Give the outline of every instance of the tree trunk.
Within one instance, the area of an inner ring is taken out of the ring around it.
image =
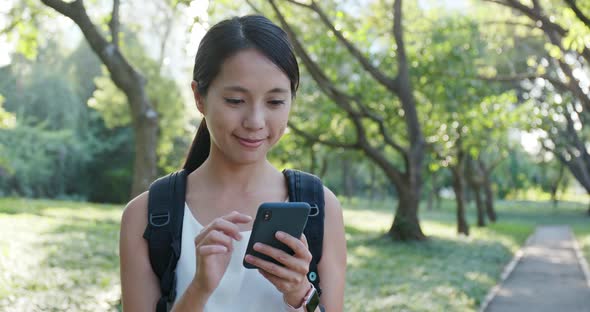
[[[113,13],[109,24],[113,38],[112,42],[107,41],[90,19],[82,1],[65,2],[60,0],[41,0],[44,4],[69,18],[77,24],[92,49],[109,71],[113,83],[126,95],[132,116],[132,121],[135,138],[135,158],[131,198],[146,190],[157,175],[156,147],[158,135],[158,116],[149,99],[145,87],[147,81],[127,60],[119,51],[118,42],[118,5],[114,6]]]
[[[441,199],[440,192],[441,188],[438,184],[437,186],[433,193],[434,194],[435,204],[435,208],[438,210],[442,209],[441,208]]]
[[[558,176],[557,178],[551,186],[551,200],[553,204],[554,210],[558,205],[558,201],[557,194],[559,190],[559,187],[563,179],[565,168],[565,166],[561,163],[558,164],[560,165],[559,170]]]
[[[432,173],[430,177],[430,183],[431,187],[430,191],[428,195],[427,204],[427,210],[432,211],[433,209],[433,204],[436,191],[437,193],[438,191],[438,187],[435,173]]]
[[[287,22],[274,0],[268,1],[285,31],[289,36],[296,52],[319,88],[337,105],[344,111],[354,126],[357,138],[355,143],[350,143],[322,140],[299,129],[290,122],[289,126],[294,132],[318,143],[334,147],[361,150],[381,168],[391,182],[395,184],[400,199],[392,227],[389,232],[392,237],[403,240],[425,238],[420,228],[417,215],[422,183],[421,174],[426,144],[419,121],[410,73],[410,62],[407,57],[403,38],[402,15],[402,0],[393,0],[393,34],[396,45],[395,52],[398,72],[395,77],[390,77],[383,72],[337,29],[323,11],[317,1],[313,1],[309,4],[300,4],[316,13],[322,22],[336,38],[374,79],[389,91],[392,97],[397,96],[400,102],[406,129],[405,133],[407,145],[403,146],[391,135],[385,121],[390,117],[377,114],[368,107],[361,97],[341,91],[307,52],[299,40],[297,34]],[[405,164],[405,170],[388,155],[371,144],[368,135],[365,120],[369,120],[378,127],[382,142],[399,153]]]
[[[157,158],[156,151],[158,136],[158,119],[146,115],[143,115],[133,118],[133,124],[135,139],[135,152],[133,178],[131,193],[132,198],[147,190],[152,182],[157,176]],[[149,104],[145,90],[141,99]]]
[[[485,176],[484,177],[484,181],[483,186],[485,194],[485,209],[489,220],[493,223],[497,221],[497,215],[494,206],[493,190],[492,189],[489,177]]]
[[[455,194],[457,207],[456,213],[457,221],[457,229],[459,234],[464,233],[462,234],[469,235],[469,227],[466,220],[465,216],[464,193],[464,182],[462,164],[462,160],[459,160],[457,165],[451,168],[453,179],[453,189]]]
[[[491,180],[490,175],[492,170],[495,166],[488,168],[484,167],[483,161],[479,160],[478,163],[482,170],[482,174],[483,182],[482,184],[485,196],[485,210],[489,220],[493,223],[497,221],[497,215],[494,206],[494,196],[491,184]]]
[[[482,169],[476,161],[469,156],[466,162],[467,166],[466,179],[472,191],[473,197],[475,201],[477,216],[477,226],[482,227],[486,225],[485,220],[484,207],[482,199],[481,190],[482,185],[484,180],[483,175]]]
[[[417,240],[423,240],[427,238],[423,233],[420,227],[418,216],[419,197],[420,191],[414,186],[409,184],[407,185],[396,185],[396,189],[398,190],[398,206],[393,223],[388,233],[389,236],[396,240],[404,241]]]
[[[322,157],[322,165],[320,169],[320,177],[324,177],[326,175],[328,168],[328,158],[329,157],[326,156]]]
[[[476,204],[477,218],[477,226],[482,227],[484,227],[486,224],[485,220],[484,207],[482,200],[481,189],[479,186],[480,185],[476,185],[472,187],[474,194]]]
[[[456,212],[457,222],[457,230],[459,234],[462,233],[468,236],[469,234],[469,228],[465,216],[464,198],[463,185],[462,177],[454,172],[456,171],[453,169],[453,188],[455,193],[456,199],[457,208]]]

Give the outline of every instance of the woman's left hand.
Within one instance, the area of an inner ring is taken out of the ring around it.
[[[301,303],[303,298],[310,289],[310,283],[307,279],[307,275],[312,257],[311,253],[308,248],[308,244],[304,234],[298,239],[284,232],[278,231],[275,235],[277,239],[285,244],[294,251],[294,255],[290,255],[283,251],[261,243],[254,244],[254,250],[273,258],[284,265],[284,267],[248,254],[245,260],[259,268],[259,272],[277,288],[283,295],[286,302],[291,306],[298,307]]]

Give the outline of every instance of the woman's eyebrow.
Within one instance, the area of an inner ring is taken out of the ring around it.
[[[227,91],[235,91],[245,93],[249,93],[249,90],[243,87],[239,86],[227,86],[223,88],[223,89]]]
[[[249,93],[251,92],[247,89],[243,87],[236,85],[234,86],[227,86],[223,88],[224,90],[229,91],[233,91],[245,93]],[[268,91],[266,92],[268,93],[289,93],[289,90],[284,88],[276,87]]]
[[[267,93],[289,93],[289,90],[282,88],[276,87],[278,88],[274,88],[268,91]]]

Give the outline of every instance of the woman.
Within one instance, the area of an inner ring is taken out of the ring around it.
[[[223,21],[212,27],[202,39],[196,56],[192,87],[197,108],[204,116],[184,166],[190,173],[187,179],[185,215],[183,222],[182,249],[177,268],[177,296],[172,311],[304,311],[303,300],[312,286],[306,277],[311,257],[305,237],[297,238],[287,235],[279,239],[298,252],[292,256],[264,245],[259,251],[276,259],[285,266],[279,266],[252,256],[247,256],[246,261],[257,266],[260,270],[247,270],[242,265],[242,258],[258,206],[262,203],[288,200],[287,187],[282,173],[271,165],[266,154],[280,139],[286,128],[290,110],[299,82],[299,71],[297,62],[285,32],[263,16],[244,16]],[[125,311],[153,311],[160,296],[158,279],[151,269],[146,242],[141,236],[146,227],[148,193],[144,192],[129,203],[122,216],[120,243],[121,274],[123,307]],[[327,311],[342,311],[346,268],[346,247],[341,207],[335,195],[324,187],[325,204],[324,241],[321,261],[317,264],[322,287],[321,304]]]

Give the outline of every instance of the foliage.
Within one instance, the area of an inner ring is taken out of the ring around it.
[[[70,130],[48,131],[48,127],[44,125],[33,125],[20,122],[15,128],[7,130],[0,130],[0,141],[11,148],[5,149],[8,165],[8,174],[0,180],[1,189],[14,191],[25,196],[38,196],[51,197],[57,194],[62,195],[76,193],[71,189],[76,184],[69,181],[75,181],[89,158],[84,152],[83,145]]]
[[[4,98],[0,93],[0,132],[3,129],[10,129],[16,127],[16,119],[14,115],[4,110],[3,106]],[[8,147],[5,142],[0,140],[0,176],[6,175],[5,171],[9,169],[6,156],[7,151]]]
[[[7,129],[14,128],[16,124],[16,122],[14,114],[12,114],[6,111],[3,107],[4,98],[0,93],[0,129]]]
[[[61,197],[120,202],[127,199],[130,182],[131,154],[126,152],[128,144],[133,139],[131,133],[122,129],[105,129],[103,120],[96,111],[88,108],[85,103],[95,87],[91,80],[101,71],[96,58],[84,43],[69,54],[50,41],[47,47],[39,50],[37,58],[31,61],[15,54],[11,65],[1,69],[0,90],[6,97],[6,109],[15,116],[16,128],[0,130],[1,143],[11,147],[4,153],[6,166],[0,178],[2,192],[37,197]]]
[[[189,122],[183,98],[175,81],[164,76],[158,63],[146,55],[141,44],[133,33],[127,33],[123,47],[123,53],[129,58],[130,62],[135,64],[147,79],[148,83],[146,86],[148,95],[160,118],[159,123],[159,134],[157,152],[160,172],[171,172],[177,170],[180,166],[179,160],[188,148],[189,143],[185,138],[190,136],[188,129]],[[101,113],[108,128],[131,126],[131,112],[124,93],[115,86],[104,67],[101,76],[95,79],[96,90],[88,102],[89,106]]]

